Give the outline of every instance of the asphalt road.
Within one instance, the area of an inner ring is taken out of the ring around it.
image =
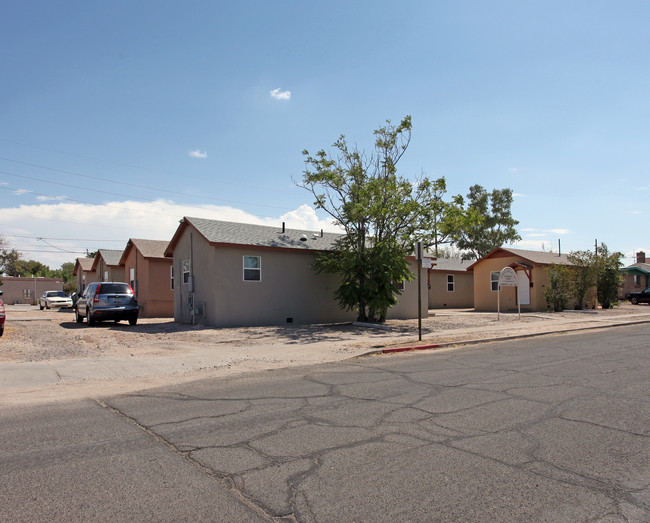
[[[482,345],[458,350],[370,357],[339,363],[249,374],[229,379],[211,379],[116,398],[0,411],[0,521],[177,521],[181,520],[244,521],[294,520],[307,522],[380,521],[650,521],[650,397],[650,325],[640,325],[585,333]]]

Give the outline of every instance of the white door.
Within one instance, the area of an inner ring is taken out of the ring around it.
[[[524,271],[517,271],[518,284],[519,302],[520,305],[530,305],[530,288],[529,281],[528,277]]]

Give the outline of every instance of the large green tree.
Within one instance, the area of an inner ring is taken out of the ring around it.
[[[346,233],[336,243],[334,250],[320,255],[315,263],[316,271],[339,274],[340,283],[334,294],[342,308],[357,311],[358,321],[383,321],[389,308],[396,303],[400,292],[395,283],[413,279],[405,257],[412,252],[414,240],[419,233],[429,229],[427,221],[432,204],[431,195],[436,193],[431,181],[425,177],[414,182],[397,174],[397,165],[407,149],[410,142],[412,127],[411,117],[407,116],[396,126],[390,122],[374,131],[375,142],[373,151],[368,154],[354,146],[350,146],[343,135],[332,145],[333,155],[321,149],[313,155],[303,150],[306,166],[301,185],[314,195],[316,207],[328,213]]]
[[[467,257],[477,259],[486,255],[494,249],[521,239],[516,229],[519,222],[512,217],[511,208],[513,200],[513,194],[511,189],[495,189],[490,193],[480,185],[473,185],[469,190],[466,201],[461,197],[456,197],[457,212],[455,211],[458,218],[452,226],[452,232],[455,246],[467,253]]]

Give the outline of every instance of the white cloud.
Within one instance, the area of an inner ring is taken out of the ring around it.
[[[291,92],[287,90],[283,91],[279,88],[278,88],[271,91],[270,94],[273,98],[280,100],[290,100],[291,96]]]
[[[306,233],[318,232],[322,229],[329,232],[342,232],[329,219],[319,219],[311,205],[304,204],[280,216],[260,217],[233,207],[209,205],[182,205],[166,200],[157,200],[152,202],[116,201],[100,205],[58,202],[29,205],[0,209],[0,229],[5,234],[36,236],[44,238],[83,239],[79,240],[46,240],[51,244],[72,252],[29,252],[24,255],[29,259],[34,259],[56,269],[64,262],[73,261],[87,250],[92,251],[102,248],[123,249],[129,238],[140,238],[170,241],[183,215],[211,219],[280,227],[284,221],[287,228],[302,230]],[[39,250],[50,251],[50,247],[40,243]]]
[[[63,195],[57,196],[52,196],[40,195],[36,197],[37,200],[42,201],[59,201],[66,200],[67,196]]]
[[[205,159],[208,155],[206,151],[202,151],[198,149],[189,152],[189,156],[193,158]]]
[[[28,194],[32,192],[32,191],[24,189],[18,189],[13,192],[17,195],[19,195]]]
[[[549,241],[531,240],[522,240],[512,244],[517,248],[528,250],[535,250],[539,251],[544,250],[549,250]]]
[[[520,197],[526,197],[526,195],[521,193],[513,193],[512,196],[517,198]]]
[[[513,174],[518,172],[518,169],[513,167],[508,169],[508,172],[513,173]]]
[[[569,234],[570,231],[567,229],[552,229],[547,232],[550,232],[559,235],[565,235]]]

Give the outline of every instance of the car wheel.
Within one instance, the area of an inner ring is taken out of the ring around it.
[[[50,307],[48,303],[46,301],[45,307],[46,309],[50,309]]]
[[[4,332],[4,325],[0,327],[0,336],[2,336]]]
[[[631,304],[636,305],[638,304],[638,300],[637,297],[632,297],[630,300]]]
[[[137,317],[132,317],[134,318],[129,318],[129,325],[133,326],[137,324]]]
[[[88,308],[86,312],[86,317],[88,325],[90,326],[95,324],[95,320],[92,315],[90,309]]]
[[[80,315],[79,312],[78,308],[75,308],[75,319],[77,323],[83,323],[83,316]]]
[[[44,306],[43,305],[39,303],[40,310],[43,310],[44,308]]]

